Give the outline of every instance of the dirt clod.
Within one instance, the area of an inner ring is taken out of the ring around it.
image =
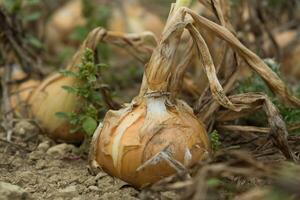
[[[67,154],[68,153],[73,152],[71,151],[75,149],[76,148],[72,145],[63,143],[64,144],[59,144],[52,147],[48,149],[46,153],[49,155],[56,157],[59,156],[63,156]]]
[[[3,200],[27,200],[31,199],[28,192],[27,192],[19,186],[4,182],[0,182],[0,199]]]

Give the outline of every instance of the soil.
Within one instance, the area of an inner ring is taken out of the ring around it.
[[[130,200],[138,199],[138,191],[120,180],[112,177],[103,172],[101,172],[95,176],[90,173],[88,169],[86,156],[80,156],[80,149],[72,145],[62,144],[57,144],[46,136],[38,134],[37,128],[26,122],[21,120],[15,127],[15,132],[13,136],[13,143],[8,143],[4,141],[5,136],[4,131],[0,133],[1,142],[0,143],[0,182],[4,182],[19,186],[29,193],[32,199],[38,199],[49,200],[55,199],[66,200],[70,199],[74,200],[95,199],[126,199]]]
[[[48,200],[52,199],[65,200],[83,200],[87,199],[92,200],[96,199],[104,200],[109,199],[113,200],[124,199],[128,200],[143,199],[152,199],[171,200],[182,199],[179,195],[184,195],[185,192],[177,193],[168,191],[164,189],[159,193],[154,193],[153,190],[137,190],[124,182],[101,171],[96,175],[92,174],[88,167],[87,156],[80,147],[63,143],[57,143],[40,133],[38,128],[27,121],[23,120],[15,123],[12,143],[5,140],[6,135],[4,130],[0,130],[0,200],[21,199]],[[254,151],[266,141],[267,136],[258,140],[253,140],[258,137],[251,133],[243,135],[230,133],[229,135],[222,135],[222,148],[231,148],[238,147],[251,152],[252,156],[256,157],[257,161],[270,165],[277,165],[286,159],[274,146]],[[217,187],[217,194],[216,190],[208,191],[209,199],[236,199],[238,195],[245,192],[249,189],[268,185],[271,183],[265,179],[251,177],[245,178],[237,176],[227,176],[223,183],[223,189]],[[299,140],[299,136],[295,139],[289,141],[298,160],[300,151]],[[20,198],[3,197],[1,194],[11,190],[16,190],[14,195],[23,194]],[[247,160],[247,156],[242,159]],[[226,159],[222,162],[227,163]],[[19,189],[15,189],[18,185]]]

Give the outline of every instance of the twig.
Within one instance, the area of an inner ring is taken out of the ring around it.
[[[2,89],[2,104],[3,120],[2,125],[6,132],[7,134],[6,139],[9,143],[11,140],[11,139],[13,132],[13,114],[10,112],[11,108],[9,100],[9,92],[8,88],[7,83],[10,79],[10,69],[7,64],[6,66],[5,64],[5,69],[4,76],[1,81]]]
[[[268,134],[269,133],[271,129],[268,127],[260,127],[252,126],[234,125],[218,125],[217,128],[229,131],[238,131],[248,133],[253,133],[253,132],[257,133],[261,133]],[[300,124],[292,124],[294,125],[289,125],[287,128],[288,131],[293,131],[299,129],[300,129]]]
[[[12,142],[5,140],[4,140],[0,138],[0,142],[2,142],[10,145],[14,147],[19,150],[23,151],[27,153],[31,152],[32,151],[22,146]]]
[[[4,41],[8,44],[10,48],[9,50],[14,52],[15,56],[16,56],[21,64],[22,69],[27,73],[32,71],[30,70],[32,70],[38,74],[38,75],[42,75],[42,71],[39,64],[40,59],[36,56],[34,50],[29,45],[24,42],[25,40],[24,36],[26,36],[22,27],[21,26],[21,22],[15,17],[7,13],[5,9],[1,7],[0,10],[0,30],[4,37],[3,36]]]

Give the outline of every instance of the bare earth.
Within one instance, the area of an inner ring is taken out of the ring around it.
[[[36,134],[35,128],[24,122],[20,122],[16,127],[16,132],[13,137],[13,144],[6,143],[3,139],[5,138],[5,134],[1,131],[0,136],[1,140],[0,145],[0,182],[4,182],[19,186],[29,193],[29,199],[41,199],[45,200],[56,199],[66,200],[71,199],[75,200],[94,199],[138,199],[138,191],[119,180],[115,179],[103,172],[95,176],[91,175],[88,169],[86,157],[79,156],[79,148],[72,145],[62,144],[56,144],[45,136]]]

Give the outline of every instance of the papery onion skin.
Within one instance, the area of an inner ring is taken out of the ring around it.
[[[82,142],[84,138],[83,134],[79,133],[70,133],[71,128],[69,122],[65,119],[59,118],[55,113],[60,112],[70,113],[76,111],[77,104],[79,99],[75,95],[68,92],[61,87],[64,86],[74,86],[76,82],[76,79],[71,77],[66,77],[60,74],[54,74],[43,81],[41,85],[36,89],[30,98],[29,103],[32,116],[37,119],[40,125],[51,138],[57,141],[61,141],[69,143],[78,143]]]
[[[109,111],[105,116],[102,129],[97,129],[92,143],[91,158],[91,163],[95,163],[111,175],[118,177],[138,188],[152,184],[159,180],[176,172],[164,159],[156,164],[147,166],[140,171],[136,171],[140,166],[167,147],[171,153],[172,158],[178,161],[186,167],[190,167],[202,159],[205,154],[209,153],[209,142],[204,126],[193,114],[190,107],[178,99],[174,105],[168,105],[167,98],[160,98],[153,101],[161,101],[164,103],[166,110],[165,116],[149,116],[149,98],[144,98],[142,102],[137,104],[134,103],[130,106],[117,111]],[[113,152],[116,135],[121,126],[127,126],[126,130],[122,134],[118,147],[118,154]],[[190,160],[185,160],[190,156],[186,156],[187,153],[192,156]],[[135,118],[133,123],[131,118]]]

